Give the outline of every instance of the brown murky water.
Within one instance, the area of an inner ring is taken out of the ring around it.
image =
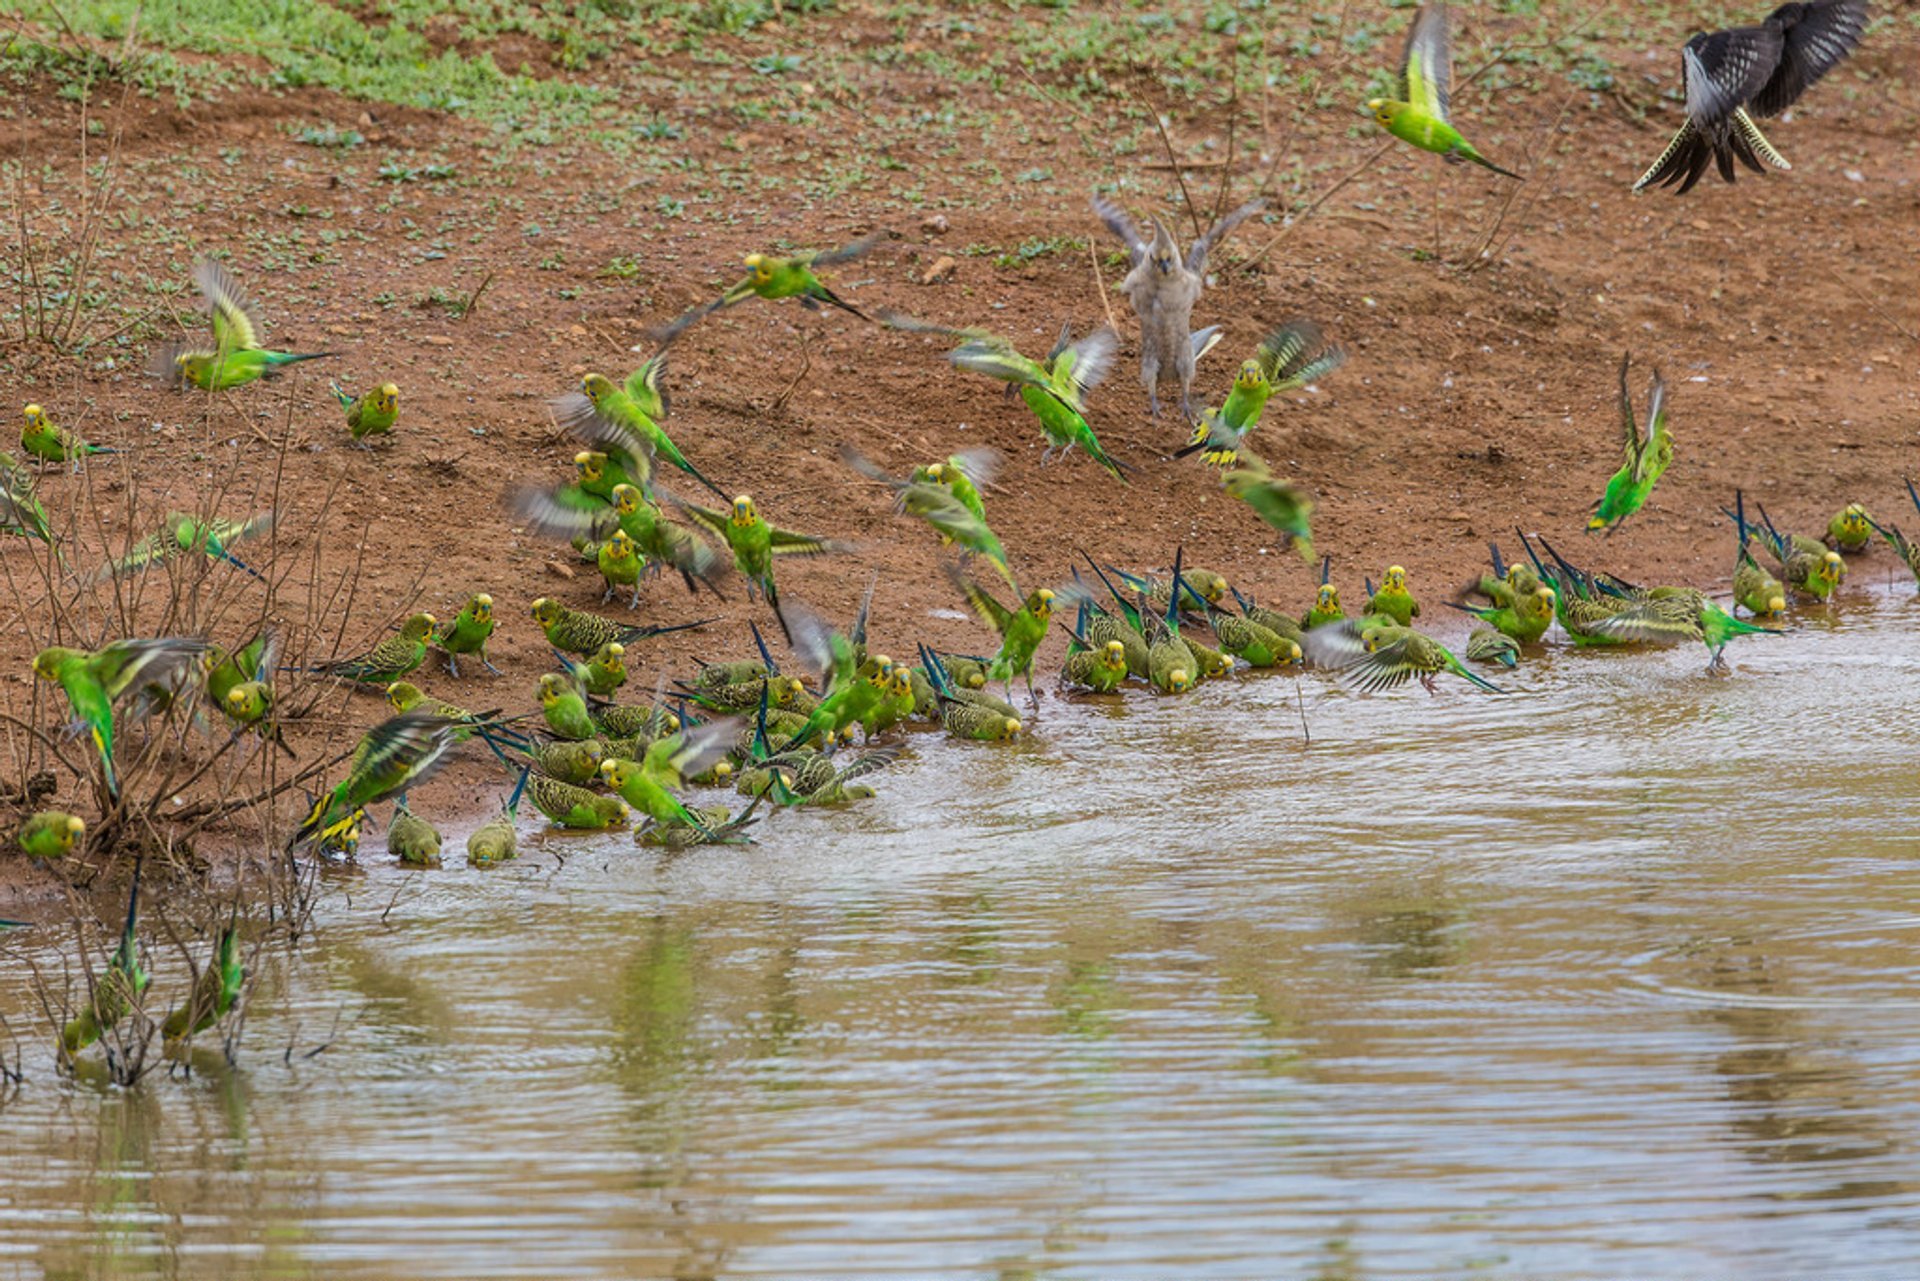
[[[1190,699],[1044,708],[1033,745],[969,750],[923,735],[863,808],[776,816],[755,848],[663,857],[616,842],[547,844],[502,871],[406,875],[370,851],[368,873],[328,899],[309,961],[260,995],[242,1068],[123,1091],[57,1080],[43,1057],[0,1115],[0,1276],[570,1277],[1783,1277],[1911,1278],[1920,1274],[1920,883],[1920,659],[1911,658],[1920,602],[1864,594],[1784,638],[1736,644],[1734,679],[1705,679],[1702,653],[1554,656],[1505,677],[1514,695],[1349,697],[1307,677],[1308,750],[1291,678],[1208,686]],[[333,1049],[289,1068],[278,1054],[297,1024],[309,1044],[337,1023]],[[18,959],[0,971],[0,1007],[18,1024],[29,1004]]]

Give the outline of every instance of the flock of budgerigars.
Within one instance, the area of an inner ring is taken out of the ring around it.
[[[557,826],[597,831],[633,824],[639,842],[669,847],[742,842],[759,809],[855,800],[898,750],[870,743],[914,721],[936,723],[957,739],[1004,743],[1023,733],[1013,681],[1033,692],[1037,654],[1056,625],[1069,637],[1059,679],[1065,689],[1109,694],[1136,680],[1173,695],[1236,669],[1314,664],[1369,692],[1448,673],[1500,692],[1413,623],[1421,613],[1403,567],[1388,566],[1357,612],[1346,613],[1324,559],[1315,601],[1300,617],[1256,604],[1217,573],[1175,560],[1167,577],[1143,577],[1084,559],[1059,588],[1020,593],[985,508],[994,454],[966,451],[893,476],[848,448],[845,462],[892,492],[897,513],[924,521],[953,552],[946,574],[996,638],[983,657],[929,650],[895,660],[868,646],[866,607],[844,632],[776,593],[775,570],[782,556],[835,554],[844,544],[770,524],[747,494],[728,500],[662,430],[664,351],[692,323],[753,297],[836,307],[866,322],[950,339],[952,365],[1005,382],[1040,422],[1051,457],[1077,448],[1124,485],[1127,468],[1103,449],[1085,417],[1086,396],[1108,370],[1118,342],[1110,327],[1060,341],[1037,361],[997,335],[852,306],[816,274],[874,249],[883,232],[835,252],[745,258],[750,274],[722,296],[657,330],[660,351],[622,383],[591,373],[556,413],[581,442],[570,484],[511,492],[507,504],[528,529],[571,542],[631,609],[646,578],[675,577],[697,596],[736,570],[786,641],[802,675],[782,671],[755,620],[752,653],[622,703],[630,646],[660,632],[543,597],[530,605],[558,664],[539,679],[537,711],[476,713],[427,693],[409,679],[437,652],[451,675],[488,661],[495,601],[478,592],[446,623],[420,612],[366,653],[307,670],[382,691],[395,714],[364,734],[339,780],[315,798],[287,845],[351,858],[370,806],[395,799],[387,846],[403,862],[437,863],[442,839],[404,800],[462,742],[478,738],[515,780],[500,813],[467,837],[469,861],[486,866],[513,857],[523,796]],[[1731,637],[1768,630],[1796,597],[1826,598],[1877,530],[1920,576],[1920,549],[1852,503],[1817,538],[1785,533],[1735,494],[1733,600],[1748,622],[1692,587],[1643,587],[1572,565],[1543,538],[1526,538],[1509,564],[1497,547],[1474,592],[1466,659],[1509,668],[1557,622],[1577,646],[1705,643],[1715,672]],[[1248,444],[1269,397],[1332,375],[1346,357],[1310,320],[1283,324],[1244,362],[1218,406],[1190,412],[1196,360],[1218,340],[1218,330],[1190,328],[1213,248],[1261,203],[1222,216],[1183,252],[1160,220],[1144,235],[1120,208],[1096,198],[1093,208],[1132,258],[1122,289],[1140,320],[1142,377],[1157,416],[1161,381],[1172,380],[1194,435],[1182,453],[1219,468],[1224,487],[1312,562],[1309,495],[1272,473]],[[1856,47],[1868,19],[1866,0],[1785,4],[1758,26],[1694,35],[1682,52],[1687,121],[1639,182],[1691,187],[1712,163],[1731,182],[1735,165],[1788,167],[1754,122],[1779,113]],[[116,725],[183,698],[204,699],[233,732],[276,741],[277,633],[269,627],[231,650],[197,637],[116,640],[92,651],[53,646],[35,657],[35,676],[60,687],[96,753],[104,807],[123,803],[114,761]],[[1515,177],[1479,153],[1450,123],[1447,13],[1436,3],[1414,17],[1402,62],[1400,97],[1366,104],[1386,131],[1417,148]],[[155,371],[213,394],[318,356],[265,350],[257,316],[224,268],[202,260],[195,277],[211,318],[210,343],[163,352]],[[1611,529],[1640,509],[1673,457],[1665,386],[1655,372],[1640,427],[1624,357],[1618,385],[1622,463],[1595,506],[1590,529]],[[93,577],[132,573],[173,558],[253,573],[238,554],[273,516],[238,521],[176,514]],[[126,1014],[147,984],[134,934],[139,883],[137,863],[123,938],[61,1042],[74,1054]],[[164,1030],[171,1038],[207,1028],[228,1009],[243,979],[231,928]],[[396,430],[400,392],[389,382],[355,397],[335,386],[353,442],[364,447]],[[26,468],[6,459],[0,518],[62,555]],[[32,816],[17,840],[36,859],[69,857],[87,837],[83,818],[54,810]],[[28,405],[21,443],[44,467],[103,452]],[[656,480],[663,463],[721,500],[714,507],[672,496]],[[689,806],[681,792],[727,782],[746,798],[738,806]],[[1012,592],[1004,602],[973,579],[969,566],[989,567]]]

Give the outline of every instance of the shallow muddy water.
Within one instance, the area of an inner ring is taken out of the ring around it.
[[[1920,930],[1914,870],[1920,850],[1920,602],[1862,591],[1783,638],[1736,642],[1732,679],[1703,677],[1704,652],[1552,655],[1502,676],[1510,697],[1479,696],[1462,683],[1360,699],[1305,677],[1306,749],[1293,678],[1209,685],[1190,698],[1042,707],[1034,742],[1003,751],[921,735],[861,808],[777,815],[754,848],[661,856],[627,841],[525,841],[523,859],[495,872],[402,873],[368,840],[364,875],[332,881],[305,964],[272,979],[250,1018],[241,1069],[122,1091],[56,1079],[44,1054],[0,1114],[0,1277],[123,1275],[393,1277],[1784,1277],[1910,1278],[1920,1274]],[[19,957],[0,968],[0,1007],[18,1027],[30,1003]],[[328,1052],[288,1068],[279,1049],[331,1037]]]

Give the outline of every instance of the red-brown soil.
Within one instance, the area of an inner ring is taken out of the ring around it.
[[[566,480],[574,446],[555,432],[545,405],[589,368],[624,376],[646,331],[736,279],[742,254],[777,243],[831,245],[883,224],[903,238],[832,274],[845,297],[950,323],[985,323],[1042,352],[1063,320],[1084,331],[1105,316],[1084,246],[1007,267],[965,249],[1072,235],[1093,240],[1105,289],[1120,277],[1086,199],[1096,183],[1127,177],[1174,210],[1178,192],[1154,149],[1116,158],[1097,143],[1100,123],[1024,90],[1001,105],[1026,123],[980,140],[1003,172],[1047,168],[1047,180],[987,185],[926,138],[899,139],[897,187],[814,201],[789,186],[707,204],[588,152],[555,164],[534,148],[491,170],[492,138],[466,122],[305,92],[181,108],[133,99],[119,211],[170,226],[175,238],[114,251],[105,289],[185,281],[194,250],[225,249],[266,316],[272,346],[344,353],[214,405],[143,378],[144,343],[116,366],[13,350],[14,401],[37,400],[97,441],[137,448],[139,521],[152,521],[237,466],[236,515],[274,465],[292,397],[277,564],[306,563],[314,515],[337,485],[320,558],[322,595],[366,547],[345,647],[368,645],[417,603],[445,618],[475,589],[493,593],[503,621],[493,652],[506,678],[426,679],[433,692],[471,706],[526,707],[550,653],[525,611],[540,594],[599,609],[599,579],[566,548],[526,534],[499,502],[510,484]],[[1773,134],[1794,172],[1634,197],[1627,187],[1678,120],[1639,78],[1678,76],[1672,52],[1614,48],[1652,111],[1637,124],[1613,97],[1507,91],[1479,144],[1529,173],[1488,258],[1473,271],[1416,256],[1433,244],[1431,190],[1438,179],[1446,256],[1466,257],[1510,192],[1505,179],[1393,147],[1249,265],[1280,228],[1254,223],[1238,233],[1195,317],[1227,328],[1196,389],[1211,404],[1266,329],[1291,316],[1314,317],[1352,356],[1322,387],[1269,407],[1260,452],[1317,494],[1315,537],[1349,596],[1390,561],[1407,566],[1417,595],[1447,597],[1518,524],[1625,576],[1725,586],[1733,544],[1716,510],[1741,485],[1785,525],[1812,530],[1849,500],[1917,526],[1899,481],[1916,463],[1916,60],[1898,37],[1860,51],[1858,93],[1817,90]],[[780,525],[854,540],[852,556],[780,564],[782,596],[847,620],[872,566],[881,570],[873,633],[880,650],[986,645],[942,577],[935,540],[835,458],[849,442],[897,472],[960,447],[992,444],[1006,459],[988,509],[1023,584],[1059,583],[1082,548],[1122,566],[1164,567],[1178,548],[1265,601],[1304,608],[1315,577],[1199,466],[1167,458],[1186,430],[1147,418],[1125,300],[1110,294],[1124,342],[1119,367],[1092,399],[1094,429],[1136,471],[1123,488],[1080,455],[1042,469],[1036,424],[999,386],[948,367],[940,341],[756,300],[695,326],[672,352],[670,432],[698,465]],[[1636,400],[1655,366],[1668,376],[1678,458],[1646,509],[1610,540],[1583,539],[1586,512],[1617,463],[1614,367],[1632,350]],[[661,578],[648,587],[639,619],[723,618],[702,633],[646,644],[630,689],[744,648],[748,618],[771,621],[734,580],[722,604]],[[360,386],[391,377],[404,395],[398,438],[371,454],[350,448],[322,375]],[[1325,164],[1304,195],[1328,188],[1378,145],[1342,108],[1266,141]],[[47,98],[8,129],[30,167],[68,165],[79,127],[72,104]],[[474,753],[415,800],[452,830],[498,793],[499,774]],[[333,697],[289,738],[302,755],[342,748],[386,710],[375,697]],[[872,66],[834,120],[877,102],[942,103],[984,91]],[[804,136],[774,119],[753,124],[747,149],[811,145],[818,165],[859,160],[844,138]],[[0,639],[8,708],[24,717],[38,625]],[[372,142],[346,158],[292,141],[286,120],[356,123]],[[281,586],[275,613],[301,649],[316,625],[305,569]],[[387,159],[450,162],[474,182],[385,184],[372,172]],[[55,889],[55,874],[1,862],[0,914]],[[95,464],[102,529],[116,546],[128,525],[117,466]],[[1225,123],[1221,112],[1173,122],[1183,153],[1218,157]],[[477,309],[460,321],[410,301],[437,286],[462,297],[487,278]],[[297,232],[306,238],[270,271],[259,247]],[[201,844],[257,849],[257,836],[214,828]],[[714,159],[713,133],[655,144]],[[1884,578],[1892,558],[1878,549],[1852,591]],[[65,509],[73,478],[46,477],[49,506]],[[1235,199],[1259,184],[1263,162],[1240,163]],[[77,562],[93,563],[101,541],[89,516]],[[23,614],[45,593],[17,569]],[[917,283],[942,255],[955,259],[944,283]],[[773,407],[801,367],[803,333],[812,363],[783,406]],[[1195,173],[1196,199],[1210,203],[1217,169]],[[621,256],[639,262],[630,280],[600,274]],[[659,197],[684,201],[682,217],[655,214]],[[23,566],[33,553],[13,540],[0,553]],[[863,39],[852,16],[830,38]],[[87,812],[72,778],[60,795]]]

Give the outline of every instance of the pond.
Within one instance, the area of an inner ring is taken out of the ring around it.
[[[361,871],[328,875],[304,962],[266,975],[247,1023],[241,1065],[122,1090],[56,1078],[33,1009],[23,955],[63,941],[29,937],[0,962],[0,1013],[33,1032],[27,1083],[0,1112],[0,1276],[1309,1278],[1820,1276],[1920,1276],[1920,916],[1914,905],[1920,825],[1920,605],[1900,590],[1803,615],[1790,635],[1736,642],[1730,679],[1704,676],[1705,650],[1589,654],[1560,649],[1501,675],[1505,698],[1444,678],[1439,695],[1351,696],[1315,674],[1210,683],[1189,698],[1043,704],[1030,742],[1002,749],[920,734],[859,807],[774,815],[753,847],[662,855],[617,838],[524,837],[521,860],[494,871],[405,872],[368,840]]]

